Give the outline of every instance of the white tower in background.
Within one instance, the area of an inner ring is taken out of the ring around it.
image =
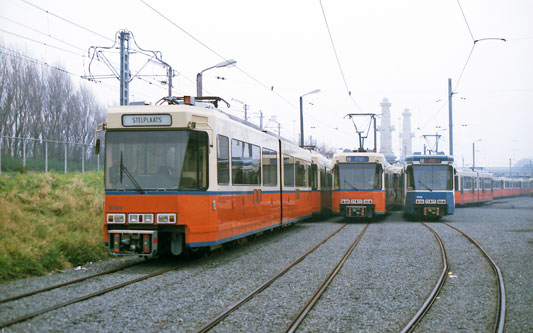
[[[396,159],[393,151],[392,144],[392,133],[391,133],[394,129],[391,125],[390,108],[391,104],[387,98],[385,97],[380,105],[382,109],[381,116],[381,121],[380,130],[381,134],[380,147],[380,152],[384,154],[388,162],[393,164]]]
[[[412,155],[412,139],[413,135],[411,131],[411,122],[410,120],[411,114],[407,108],[406,108],[402,114],[403,118],[402,127],[402,157],[404,158],[408,155]]]

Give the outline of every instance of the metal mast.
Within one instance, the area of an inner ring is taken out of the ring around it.
[[[129,61],[129,56],[130,44],[129,46],[130,35],[129,31],[124,30],[120,32],[119,40],[120,38],[120,105],[129,105],[129,84],[130,80]]]

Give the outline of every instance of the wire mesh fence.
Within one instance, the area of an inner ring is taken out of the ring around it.
[[[101,164],[100,155],[96,155],[92,146],[87,144],[70,142],[28,138],[0,136],[0,175],[2,172],[11,173],[20,173],[29,171],[44,172],[73,172],[100,171]]]

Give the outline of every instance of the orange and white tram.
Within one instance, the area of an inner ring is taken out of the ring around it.
[[[299,221],[312,215],[314,208],[308,203],[313,200],[309,174],[312,161],[310,152],[271,133],[267,133],[252,125],[214,108],[221,99],[213,98],[206,103],[195,104],[194,98],[172,99],[172,105],[136,106],[122,106],[109,109],[105,125],[105,174],[104,237],[110,252],[116,255],[152,255],[163,252],[170,252],[175,255],[200,248],[212,248],[233,240]]]
[[[455,177],[455,201],[456,205],[483,203],[493,200],[497,192],[494,191],[493,186],[494,186],[493,181],[492,174],[484,172],[479,172],[467,170],[457,170]]]
[[[311,151],[311,167],[309,171],[309,181],[312,192],[311,201],[313,215],[326,215],[331,213],[331,191],[333,179],[332,180],[331,160],[315,151]]]
[[[372,152],[346,151],[341,153],[337,153],[333,156],[334,188],[332,194],[332,212],[347,217],[356,217],[371,218],[377,215],[384,215],[387,210],[384,176],[387,164],[384,154]]]

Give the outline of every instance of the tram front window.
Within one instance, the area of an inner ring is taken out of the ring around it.
[[[184,130],[174,131],[108,131],[106,135],[105,182],[106,190],[201,190],[207,188],[207,153],[208,141],[207,134],[203,132]]]
[[[453,190],[453,167],[446,165],[415,165],[407,167],[407,185],[409,190],[427,190],[431,191],[438,190]]]
[[[339,163],[335,170],[336,188],[343,190],[382,190],[382,166],[374,163]]]

